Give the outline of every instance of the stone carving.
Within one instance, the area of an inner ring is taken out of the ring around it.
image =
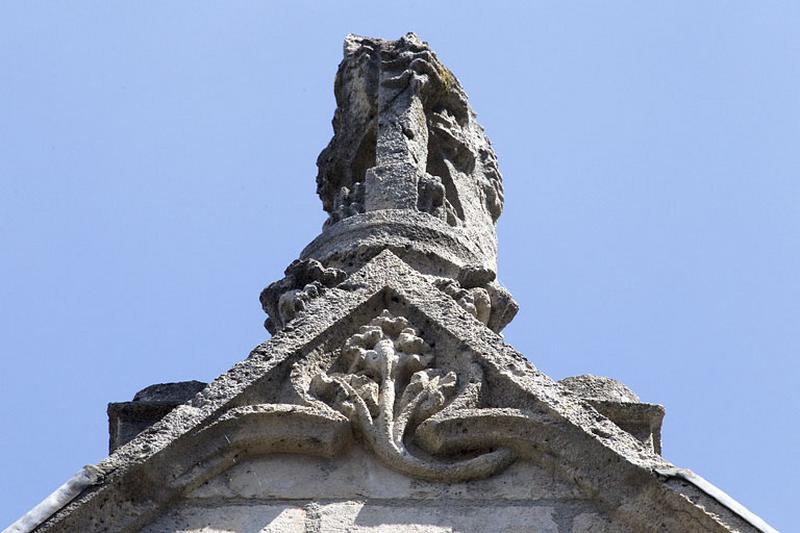
[[[337,106],[333,120],[334,136],[318,158],[317,190],[328,216],[321,234],[301,252],[300,257],[352,272],[387,248],[418,271],[433,278],[448,278],[458,283],[440,286],[474,316],[497,333],[514,317],[517,307],[509,293],[496,282],[496,222],[503,208],[503,186],[494,151],[470,106],[461,84],[423,40],[411,33],[393,41],[349,35],[344,42],[344,57],[336,73],[335,92]],[[295,296],[287,306],[287,316],[291,316],[294,302],[302,306],[310,294]],[[276,325],[284,319],[269,313]]]
[[[485,477],[493,474],[508,465],[512,458],[511,451],[502,448],[466,459],[456,460],[437,459],[408,444],[419,425],[442,411],[450,404],[459,405],[459,379],[456,373],[435,367],[432,350],[405,318],[392,316],[387,310],[347,340],[341,355],[345,372],[318,373],[311,381],[309,391],[315,397],[349,418],[357,432],[382,461],[401,472],[420,478],[443,480],[461,480]],[[471,387],[462,387],[462,395],[470,391]]]
[[[482,283],[474,281],[475,276],[460,276],[460,281],[447,278],[439,278],[434,280],[434,285],[443,292],[452,298],[463,308],[482,323],[497,333],[514,318],[519,308],[516,302],[507,290],[494,281]]]
[[[490,318],[492,309],[491,304],[491,299],[487,290],[481,287],[476,287],[469,289],[463,289],[457,281],[445,278],[436,281],[436,286],[446,294],[452,297],[459,305],[485,325],[488,325]]]
[[[323,294],[327,288],[333,287],[344,281],[346,275],[342,270],[324,267],[320,262],[313,259],[294,260],[286,269],[284,278],[271,284],[261,292],[260,299],[263,310],[270,316],[265,322],[266,329],[273,334],[281,329],[301,311],[305,308],[308,301]]]
[[[349,187],[343,185],[334,196],[333,201],[332,208],[324,224],[324,228],[350,216],[364,211],[364,186],[363,182],[355,182]]]
[[[408,34],[395,42],[349,35],[345,41],[344,58],[339,67],[335,84],[337,107],[333,121],[334,137],[318,158],[318,192],[329,215],[327,226],[354,214],[375,209],[413,209],[428,213],[452,226],[495,222],[502,211],[503,199],[502,181],[493,149],[467,103],[467,96],[456,78],[440,61],[427,45],[413,34]]]

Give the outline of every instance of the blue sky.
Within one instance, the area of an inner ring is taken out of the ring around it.
[[[352,2],[136,2],[19,2],[0,3],[0,407],[2,468],[0,526],[11,522],[85,464],[103,459],[107,444],[106,402],[129,400],[138,389],[155,382],[215,378],[267,337],[257,296],[320,230],[324,215],[315,193],[315,158],[331,137],[332,83],[346,32],[396,38],[410,30],[420,34],[459,77],[497,151],[505,180],[506,206],[498,228],[500,278],[521,303],[521,312],[505,332],[508,341],[554,378],[590,372],[623,380],[645,400],[666,405],[663,455],[711,480],[782,531],[800,530],[794,486],[800,473],[800,434],[794,421],[800,402],[800,16],[798,2]]]

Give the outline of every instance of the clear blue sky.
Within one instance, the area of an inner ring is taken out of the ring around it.
[[[413,2],[313,3],[301,2],[19,2],[0,3],[0,460],[0,528],[16,519],[79,468],[106,456],[106,402],[128,400],[139,389],[155,382],[214,378],[266,338],[258,295],[320,230],[324,217],[315,192],[315,158],[331,137],[332,83],[346,32],[395,38],[412,29],[429,42],[460,79],[496,148],[505,179],[506,207],[499,225],[501,280],[521,302],[521,312],[505,332],[507,340],[555,379],[588,372],[622,379],[646,401],[665,404],[664,456],[698,472],[783,531],[800,531],[797,507],[800,377],[800,4],[796,2]]]

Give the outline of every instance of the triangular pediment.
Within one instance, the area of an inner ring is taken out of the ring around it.
[[[93,531],[113,522],[115,531],[137,531],[190,491],[248,458],[286,452],[334,459],[356,442],[388,468],[412,478],[458,482],[492,477],[516,461],[531,461],[573,486],[621,524],[638,531],[654,529],[680,530],[685,520],[697,521],[708,531],[724,531],[731,522],[744,531],[757,529],[597,410],[543,373],[430,281],[387,250],[312,301],[277,334],[195,396],[101,462],[95,482],[39,527],[41,531]]]

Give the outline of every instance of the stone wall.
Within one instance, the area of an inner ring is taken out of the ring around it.
[[[604,532],[621,531],[609,524],[602,513],[572,485],[559,480],[555,475],[528,461],[519,461],[501,474],[488,479],[457,483],[438,483],[413,479],[386,468],[357,445],[346,454],[333,460],[299,455],[278,454],[241,463],[189,493],[183,501],[144,530],[148,533],[173,531],[206,533],[235,531],[239,533],[327,531],[418,532],[508,532],[512,531],[563,532]]]

